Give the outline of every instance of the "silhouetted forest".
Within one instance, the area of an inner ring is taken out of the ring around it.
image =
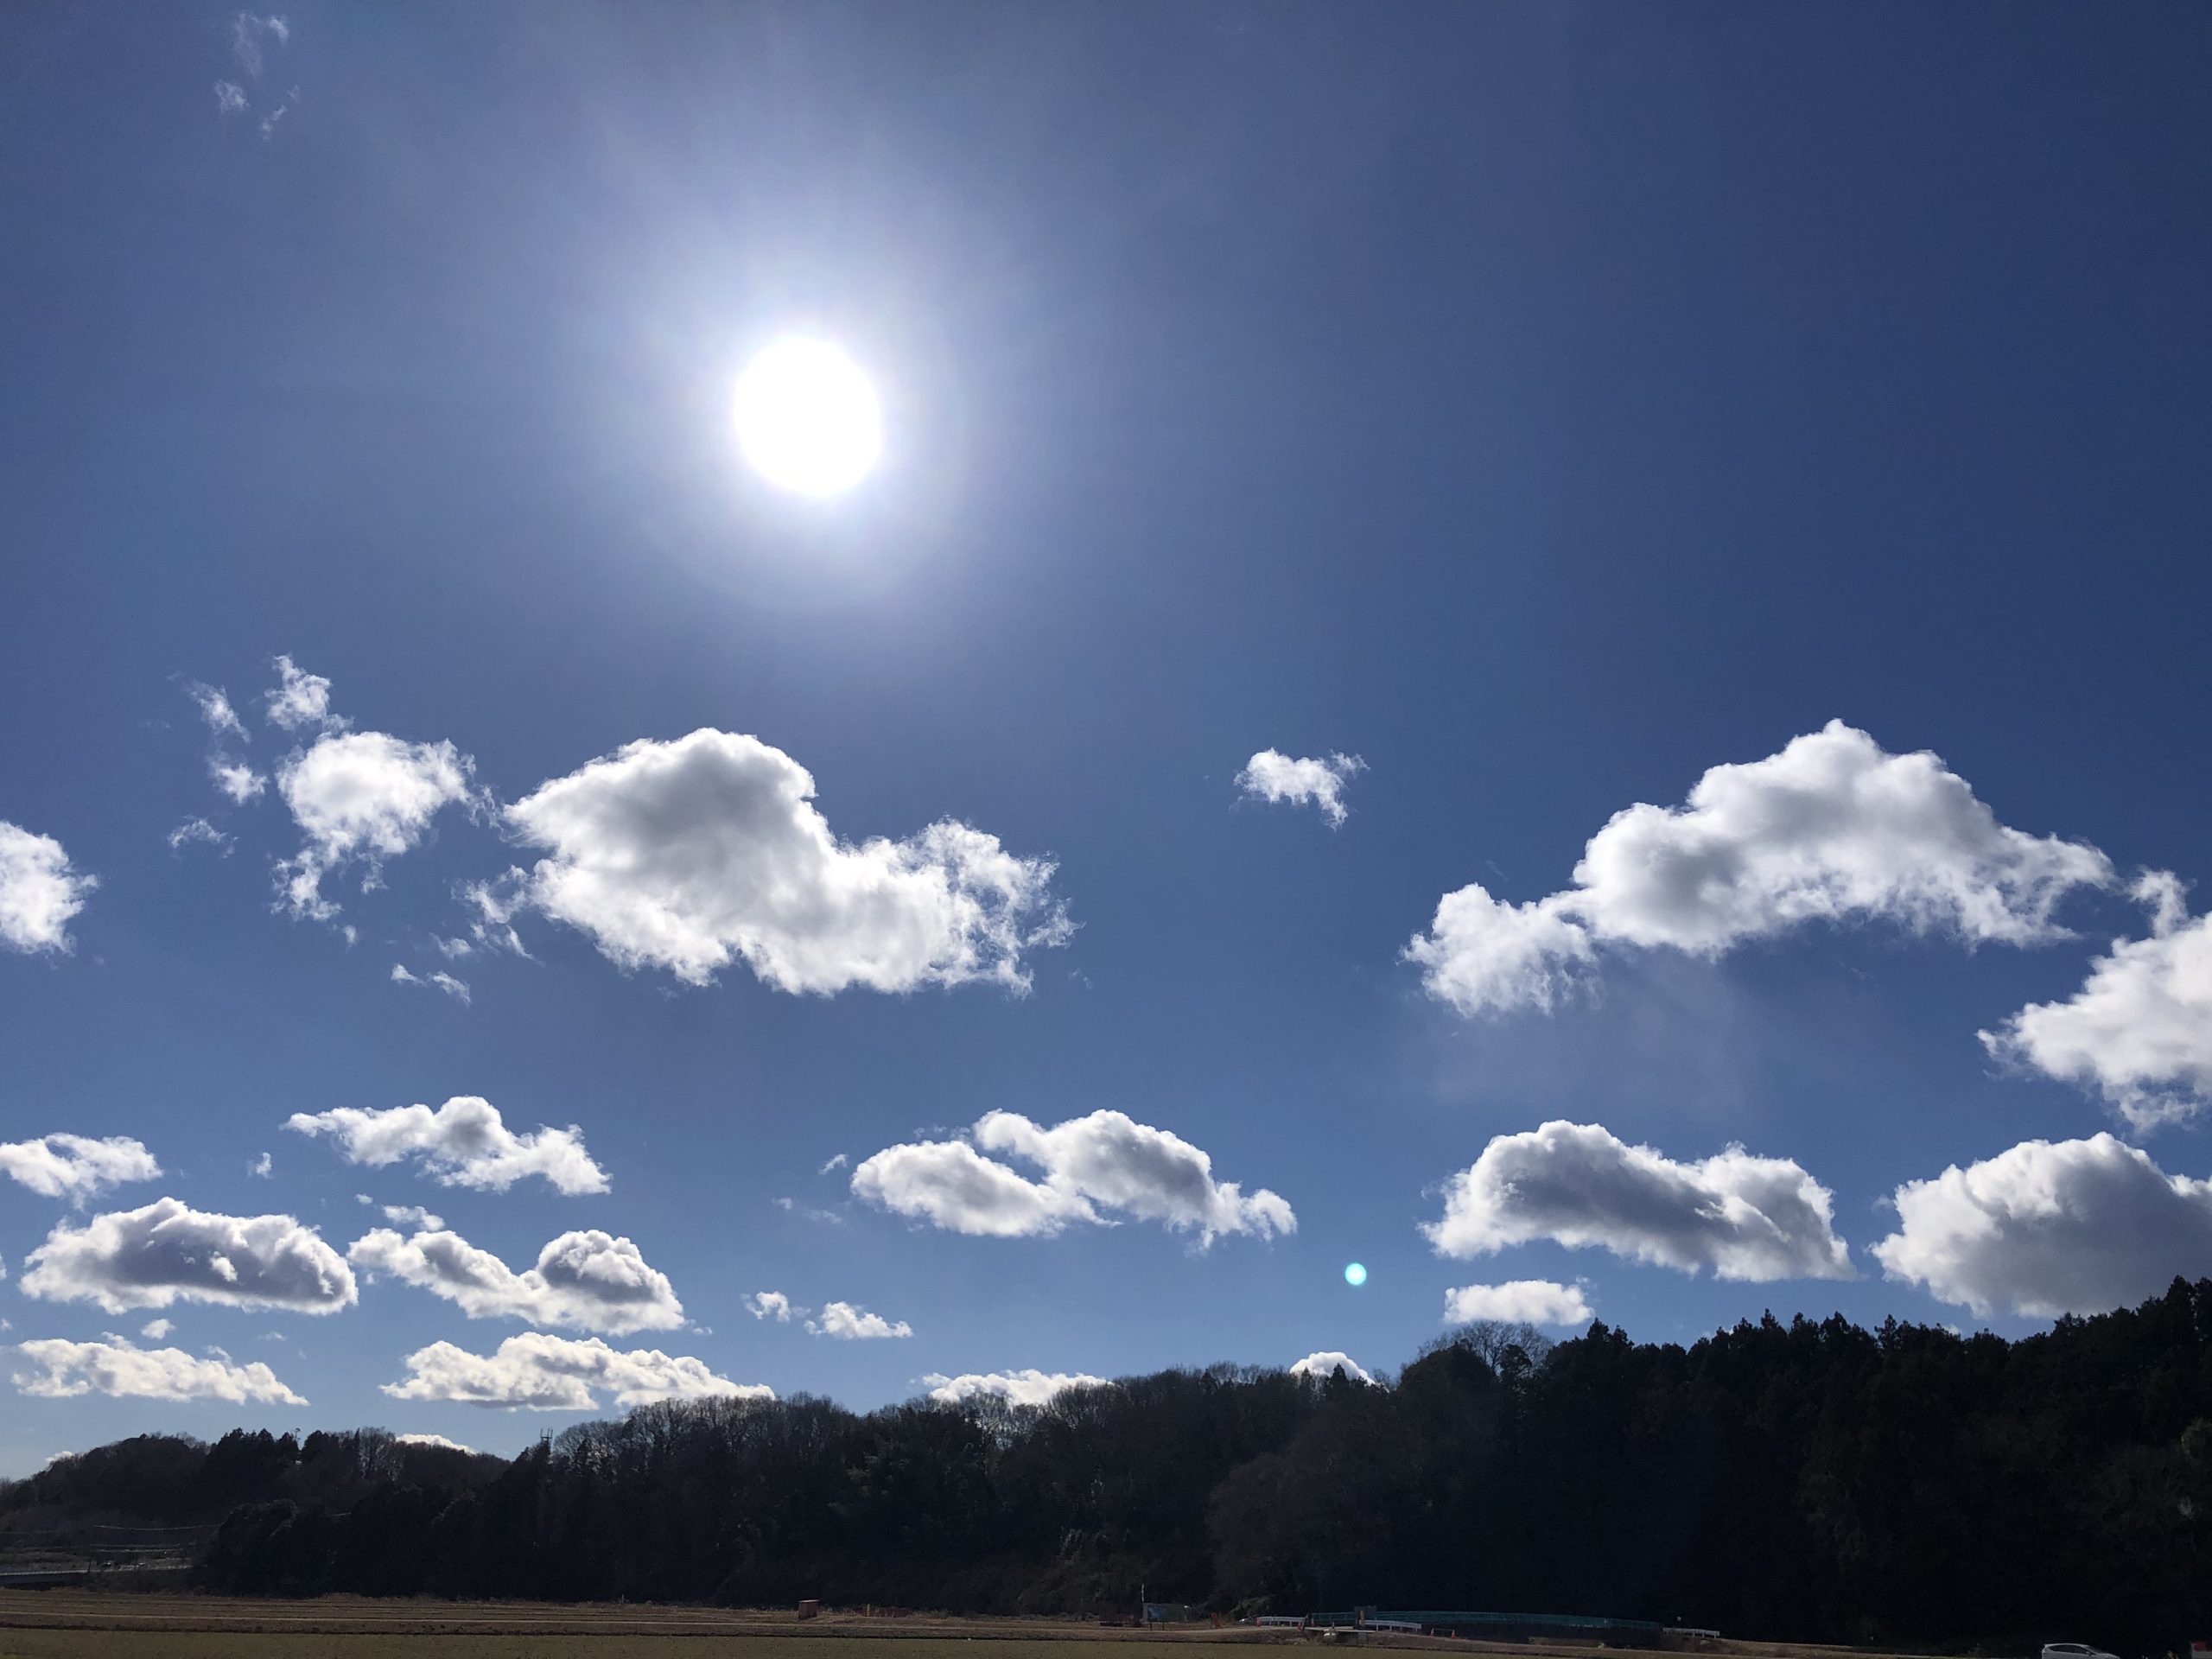
[[[860,1416],[822,1398],[663,1404],[569,1428],[510,1462],[361,1433],[292,1438],[237,1432],[213,1445],[149,1435],[68,1459],[0,1492],[0,1531],[105,1516],[165,1522],[222,1519],[198,1579],[221,1591],[792,1603],[801,1597],[982,1611],[1130,1612],[1140,1592],[1240,1612],[1388,1606],[1590,1612],[1713,1627],[1735,1636],[2024,1649],[2058,1638],[2158,1654],[2212,1632],[2212,1279],[2016,1342],[1891,1322],[1871,1332],[1843,1320],[1745,1323],[1689,1346],[1638,1344],[1603,1325],[1557,1345],[1525,1329],[1471,1325],[1430,1346],[1394,1381],[1376,1386],[1224,1367],[1132,1378],[1027,1408],[915,1402]]]

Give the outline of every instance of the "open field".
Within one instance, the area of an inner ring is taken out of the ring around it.
[[[1196,1645],[1316,1649],[1321,1644],[1297,1632],[1198,1626],[1172,1633],[1117,1629],[1070,1620],[960,1618],[940,1615],[872,1618],[835,1611],[803,1623],[783,1612],[682,1606],[383,1600],[341,1596],[295,1601],[67,1590],[0,1592],[0,1659],[615,1659],[666,1641],[683,1659],[974,1659],[976,1642],[990,1643],[989,1659],[1058,1659],[1070,1643],[1114,1643],[1114,1659],[1170,1659]],[[1370,1645],[1402,1649],[1528,1656],[1529,1659],[1621,1659],[1621,1651],[1563,1643],[1513,1644],[1378,1634]],[[1861,1650],[1723,1642],[1700,1644],[1704,1651],[1740,1659],[1891,1659]]]

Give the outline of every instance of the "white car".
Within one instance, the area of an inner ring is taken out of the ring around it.
[[[2071,1643],[2045,1643],[2041,1651],[2041,1659],[2116,1659],[2115,1656],[2084,1644]]]

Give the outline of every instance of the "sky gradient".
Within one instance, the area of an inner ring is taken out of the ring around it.
[[[1333,1353],[1385,1371],[1457,1317],[1524,1315],[1678,1341],[1766,1310],[2024,1329],[2212,1272],[2212,930],[2206,927],[2207,471],[2212,19],[2189,6],[1744,9],[1116,3],[1058,7],[54,7],[13,18],[0,60],[0,1467],[145,1429],[384,1425],[506,1452],[623,1396],[758,1386],[871,1406],[994,1373],[1074,1376]],[[779,495],[741,464],[728,404],[751,354],[794,333],[837,341],[881,396],[882,465],[835,499]]]

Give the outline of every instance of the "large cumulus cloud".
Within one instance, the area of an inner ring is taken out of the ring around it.
[[[1879,922],[1978,943],[2031,944],[2060,935],[2053,910],[2069,892],[2111,881],[2111,864],[2095,848],[2010,829],[1934,753],[1887,753],[1866,733],[1835,721],[1759,761],[1710,768],[1679,809],[1638,804],[1618,813],[1588,841],[1569,889],[1524,904],[1501,902],[1478,884],[1444,896],[1430,927],[1407,947],[1430,995],[1469,1014],[1550,1005],[1589,972],[1600,945],[1662,948],[1707,957],[1809,923]]]
[[[1722,1279],[1764,1282],[1788,1278],[1853,1278],[1847,1245],[1834,1233],[1832,1195],[1795,1161],[1754,1155],[1736,1146],[1697,1162],[1677,1161],[1648,1147],[1626,1143],[1602,1127],[1554,1121],[1531,1131],[1495,1137],[1471,1166],[1450,1179],[1443,1218],[1422,1229],[1440,1255],[1466,1259],[1541,1239],[1573,1248],[1600,1247],[1621,1257],[1690,1272],[1708,1269]]]
[[[929,1389],[929,1399],[943,1405],[962,1405],[978,1399],[996,1399],[1014,1406],[1041,1407],[1072,1389],[1109,1386],[1107,1379],[1082,1373],[1046,1372],[1034,1367],[1020,1370],[952,1376],[931,1372],[918,1380]]]
[[[21,1142],[0,1143],[0,1173],[42,1197],[65,1198],[79,1204],[118,1184],[158,1179],[162,1173],[157,1160],[143,1143],[131,1137],[117,1136],[97,1139],[58,1132]]]
[[[455,1096],[434,1109],[422,1103],[383,1109],[339,1108],[315,1114],[294,1114],[284,1124],[291,1131],[332,1139],[348,1162],[378,1168],[413,1159],[442,1185],[502,1192],[528,1178],[539,1177],[563,1193],[582,1194],[607,1192],[608,1178],[587,1152],[580,1128],[544,1127],[519,1135],[507,1128],[499,1109],[480,1096]]]
[[[54,1338],[26,1341],[16,1347],[28,1366],[11,1374],[13,1382],[22,1395],[48,1398],[73,1398],[90,1394],[168,1401],[217,1400],[234,1403],[260,1402],[303,1407],[310,1403],[281,1382],[264,1362],[238,1364],[224,1357],[196,1357],[175,1348],[141,1349],[118,1336],[99,1341],[79,1342]]]
[[[441,1340],[406,1357],[407,1377],[381,1389],[388,1396],[403,1401],[445,1402],[537,1410],[591,1410],[604,1395],[624,1408],[664,1401],[715,1397],[772,1400],[774,1391],[764,1386],[740,1384],[713,1372],[702,1361],[653,1350],[617,1351],[596,1338],[577,1340],[532,1332],[508,1338],[491,1355],[477,1355]]]
[[[515,834],[548,854],[526,877],[526,902],[588,934],[604,954],[625,968],[659,967],[695,985],[738,961],[778,990],[830,994],[856,986],[895,992],[988,979],[1018,990],[1027,986],[1027,951],[1064,942],[1071,926],[1050,889],[1051,861],[1008,853],[994,836],[960,823],[943,820],[904,840],[841,841],[813,803],[815,780],[794,759],[754,737],[703,728],[673,741],[639,741],[542,786],[507,810]]]
[[[98,885],[98,879],[76,868],[60,841],[0,820],[0,946],[21,953],[67,953],[74,948],[67,927]]]
[[[2037,1318],[2098,1313],[2139,1301],[2164,1290],[2175,1276],[2212,1276],[2212,1182],[2166,1173],[2144,1152],[2103,1133],[2083,1141],[2027,1141],[1989,1159],[1904,1185],[1894,1193],[1898,1230],[1872,1247],[1889,1277],[1921,1285],[1939,1300],[1967,1306],[1980,1316],[2005,1311]]]
[[[2138,1131],[2199,1115],[2212,1100],[2212,916],[2187,918],[2178,881],[2166,873],[2154,873],[2138,883],[2137,891],[2155,910],[2151,938],[2117,941],[2092,966],[2081,989],[2064,1001],[2030,1005],[1997,1030],[1980,1033],[1993,1054],[2096,1091]]]
[[[1109,1224],[1122,1216],[1196,1233],[1203,1243],[1225,1234],[1250,1233],[1264,1238],[1295,1231],[1296,1219],[1288,1203],[1264,1187],[1247,1195],[1236,1183],[1215,1180],[1208,1154],[1170,1132],[1141,1124],[1119,1111],[1102,1110],[1047,1128],[1018,1114],[994,1111],[977,1122],[968,1140],[910,1143],[885,1148],[855,1168],[850,1188],[857,1197],[953,1231],[981,1236],[1016,1236],[1051,1235],[1071,1224]],[[1037,1168],[1034,1178],[988,1154],[999,1152]]]
[[[620,1335],[681,1326],[685,1314],[667,1276],[648,1264],[632,1241],[594,1230],[566,1232],[543,1245],[534,1266],[518,1274],[497,1256],[448,1230],[424,1230],[408,1236],[391,1229],[377,1229],[354,1243],[347,1253],[352,1264],[365,1271],[390,1276],[454,1302],[469,1319],[503,1318]]]
[[[168,1307],[179,1301],[327,1315],[357,1301],[357,1281],[345,1260],[306,1224],[286,1214],[241,1217],[195,1211],[171,1197],[137,1209],[98,1216],[81,1226],[60,1225],[27,1258],[21,1287],[25,1294],[47,1300],[91,1301],[111,1313]]]

